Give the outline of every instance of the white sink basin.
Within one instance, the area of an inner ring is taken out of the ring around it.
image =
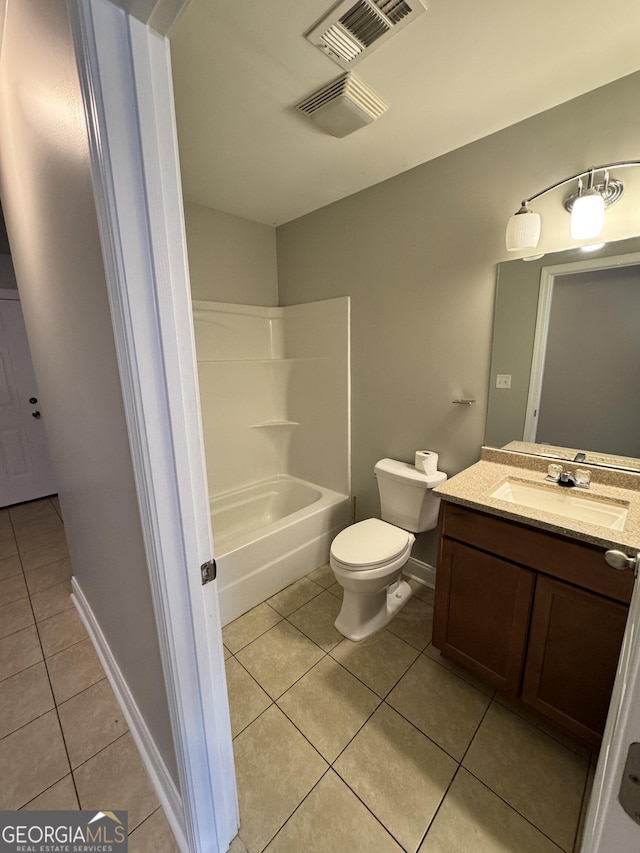
[[[623,529],[628,511],[628,505],[590,496],[573,488],[566,488],[555,485],[525,483],[516,479],[507,479],[491,493],[491,497],[506,501],[513,504],[543,511],[619,531]]]

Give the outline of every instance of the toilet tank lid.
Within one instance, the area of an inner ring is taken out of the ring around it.
[[[379,519],[371,518],[359,522],[347,528],[337,535],[331,546],[331,554],[342,563],[354,567],[370,568],[393,559],[401,554],[407,547],[409,542],[413,543],[413,538],[407,531]]]
[[[420,487],[429,489],[434,488],[443,483],[447,478],[447,474],[440,471],[429,475],[417,470],[413,464],[386,458],[377,462],[374,468],[376,475],[396,480]]]

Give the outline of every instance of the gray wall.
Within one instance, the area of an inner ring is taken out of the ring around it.
[[[442,469],[451,475],[477,460],[484,435],[488,385],[496,263],[509,257],[503,245],[506,222],[524,197],[565,176],[592,165],[636,156],[640,127],[640,112],[637,108],[640,74],[636,74],[478,141],[277,229],[279,291],[281,304],[348,295],[352,297],[352,354],[353,492],[358,498],[358,517],[379,513],[379,503],[372,471],[375,461],[385,455],[409,461],[418,447],[438,450]],[[555,197],[538,206],[544,218],[541,251],[556,251],[570,244],[568,218]],[[608,214],[605,238],[632,236],[634,227],[621,203]],[[424,534],[414,548],[415,556],[433,560],[435,534]],[[453,405],[452,400],[461,396],[479,401],[471,407]]]
[[[185,221],[189,261],[192,299],[267,306],[278,306],[278,294],[275,228],[254,222],[193,203],[185,200]]]
[[[640,457],[640,407],[637,402],[640,371],[640,345],[638,339],[638,319],[640,315],[640,266],[625,267],[555,277],[537,432],[537,442],[605,452],[623,456]]]
[[[12,251],[56,475],[74,573],[90,604],[168,768],[177,782],[177,770],[138,508],[92,190],[86,131],[65,0],[8,0],[0,66],[0,183]]]

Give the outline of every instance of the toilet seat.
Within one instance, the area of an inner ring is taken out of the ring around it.
[[[353,571],[361,571],[381,566],[394,560],[413,545],[414,537],[406,531],[379,519],[371,518],[357,523],[343,530],[334,540],[331,547],[331,557],[346,569]]]

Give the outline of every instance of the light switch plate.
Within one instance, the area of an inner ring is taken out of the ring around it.
[[[511,389],[511,375],[501,374],[496,374],[496,388],[507,389]]]
[[[631,818],[635,822],[640,825],[640,743],[636,743],[630,744],[623,774],[618,798],[620,803],[625,811]]]

